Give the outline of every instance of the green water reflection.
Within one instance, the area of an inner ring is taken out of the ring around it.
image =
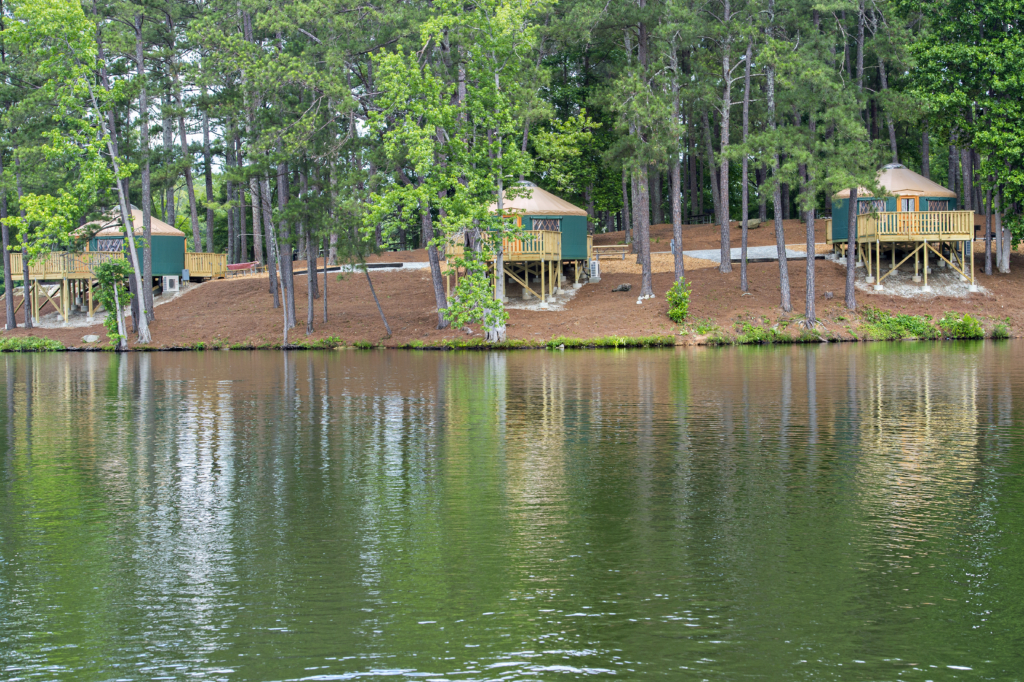
[[[334,679],[519,680],[662,677],[675,679],[1024,680],[1024,518],[1021,344],[948,343],[712,350],[474,353],[353,351],[31,355],[0,355],[5,403],[0,425],[0,680],[330,680]]]

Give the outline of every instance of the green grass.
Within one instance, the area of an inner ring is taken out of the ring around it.
[[[583,339],[567,337],[558,337],[545,341],[510,340],[496,343],[488,342],[482,338],[468,339],[453,339],[430,342],[417,340],[398,346],[405,349],[464,350],[496,350],[539,349],[543,348],[552,349],[635,348],[666,347],[675,345],[675,336],[620,337],[613,336],[589,339]]]
[[[932,322],[931,316],[919,316],[891,313],[873,308],[866,308],[862,315],[861,333],[868,338],[876,340],[925,339],[936,339],[939,335],[939,331]]]
[[[719,325],[711,318],[704,319],[695,319],[687,325],[687,332],[702,336],[712,334],[720,329]]]
[[[763,344],[792,343],[794,339],[781,331],[770,327],[753,325],[747,322],[743,322],[740,326],[738,335],[736,338],[736,343],[743,344]]]
[[[368,350],[372,348],[373,344],[367,341],[356,341],[353,345],[357,348],[363,350]]]
[[[961,315],[947,312],[938,323],[944,337],[952,339],[984,339],[984,331],[980,322],[968,314]]]
[[[35,337],[0,337],[0,352],[53,352],[65,350],[65,348],[60,342],[50,339]]]
[[[321,339],[311,340],[301,340],[290,346],[291,348],[307,350],[328,349],[328,350],[346,346],[345,342],[337,336],[330,336]]]

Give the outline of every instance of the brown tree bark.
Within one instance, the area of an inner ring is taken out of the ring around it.
[[[10,245],[10,236],[8,222],[8,209],[6,189],[0,183],[0,231],[2,237],[4,280],[6,324],[4,329],[11,330],[17,327],[14,309],[14,289],[9,249]],[[3,176],[3,150],[0,150],[0,177]]]
[[[858,189],[855,185],[851,190],[849,201],[848,220],[848,229],[846,271],[845,294],[845,305],[848,310],[856,310],[855,287],[856,257],[857,243],[857,201]]]
[[[741,246],[741,291],[745,293],[749,292],[747,266],[748,230],[749,170],[749,155],[744,152],[741,169],[741,219],[742,223]],[[748,141],[749,133],[749,115],[752,53],[752,39],[748,39],[745,55],[743,104],[742,113],[742,142],[745,148]]]
[[[22,258],[24,297],[23,309],[24,309],[25,328],[29,329],[33,328],[33,312],[30,303],[30,294],[31,284],[29,276],[30,272],[29,265],[29,259],[27,249],[27,235],[23,235],[21,252]],[[20,157],[16,152],[15,157],[16,190],[19,201],[20,217],[24,220],[26,216],[25,210],[22,206],[23,193],[20,170]]]
[[[214,223],[212,165],[212,158],[210,144],[209,121],[208,111],[204,103],[202,115],[203,149],[206,202],[206,252],[213,253],[213,233]],[[205,88],[203,88],[202,95],[205,101],[206,95]]]
[[[135,40],[135,57],[137,73],[141,84],[139,98],[140,147],[142,156],[141,177],[143,228],[142,262],[143,280],[146,284],[142,292],[147,318],[150,323],[155,319],[153,293],[150,284],[153,280],[152,269],[152,193],[150,159],[149,120],[149,111],[148,96],[145,78],[144,45],[142,32],[143,24],[143,15],[139,13],[134,16]]]

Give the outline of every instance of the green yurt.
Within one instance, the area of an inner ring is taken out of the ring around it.
[[[954,192],[897,163],[885,165],[879,172],[877,178],[878,185],[890,196],[883,198],[875,198],[870,191],[863,187],[858,189],[857,205],[857,215],[879,212],[911,212],[952,211],[957,209],[957,196]],[[847,189],[835,194],[832,199],[832,242],[847,242],[849,207],[851,190]]]
[[[530,182],[524,182],[519,184],[532,190],[529,197],[520,197],[504,200],[503,213],[521,220],[522,227],[527,230],[539,229],[548,230],[556,230],[561,232],[561,260],[584,260],[588,259],[587,236],[587,211],[573,205]],[[492,203],[491,210],[496,211],[498,206]]]
[[[185,233],[154,217],[151,221],[151,239],[152,273],[154,277],[169,276],[181,276],[184,268],[186,237]],[[91,224],[103,227],[89,241],[89,252],[119,252],[125,249],[124,241],[125,237],[121,224],[119,212],[114,218]],[[137,248],[142,248],[139,241],[143,234],[143,218],[141,210],[133,206],[131,210]]]

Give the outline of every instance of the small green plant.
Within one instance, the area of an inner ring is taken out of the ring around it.
[[[365,341],[355,341],[354,346],[359,349],[366,350],[372,349],[373,345],[371,342]]]
[[[1008,339],[1010,335],[1009,333],[1008,324],[1001,322],[997,322],[992,329],[991,336],[992,339]]]
[[[0,352],[52,352],[65,350],[65,348],[60,342],[50,339],[38,337],[0,337]]]
[[[740,344],[765,344],[784,343],[791,342],[792,338],[778,330],[773,328],[753,325],[747,322],[743,322],[740,327],[736,342]]]
[[[198,342],[197,342],[193,345],[193,349],[201,351],[206,349],[207,345],[204,341],[200,341]]]
[[[706,318],[704,319],[696,319],[691,322],[689,326],[689,332],[698,335],[707,335],[712,333],[719,329],[719,325],[711,318]]]
[[[669,304],[668,316],[675,323],[680,324],[685,321],[689,311],[690,293],[690,284],[684,279],[678,279],[667,292],[666,297]]]
[[[869,338],[879,340],[919,339],[935,339],[938,335],[938,331],[932,323],[930,316],[918,316],[902,314],[893,315],[892,313],[874,308],[866,308],[862,316],[865,323],[860,330]]]
[[[953,339],[980,339],[984,338],[984,331],[980,322],[968,314],[961,315],[947,312],[937,324],[945,337]]]
[[[127,260],[123,259],[105,261],[96,267],[95,273],[98,285],[97,290],[97,298],[99,302],[107,312],[104,322],[108,337],[114,346],[122,350],[127,350],[127,329],[124,317],[124,308],[128,306],[132,298],[128,284],[133,271]]]

